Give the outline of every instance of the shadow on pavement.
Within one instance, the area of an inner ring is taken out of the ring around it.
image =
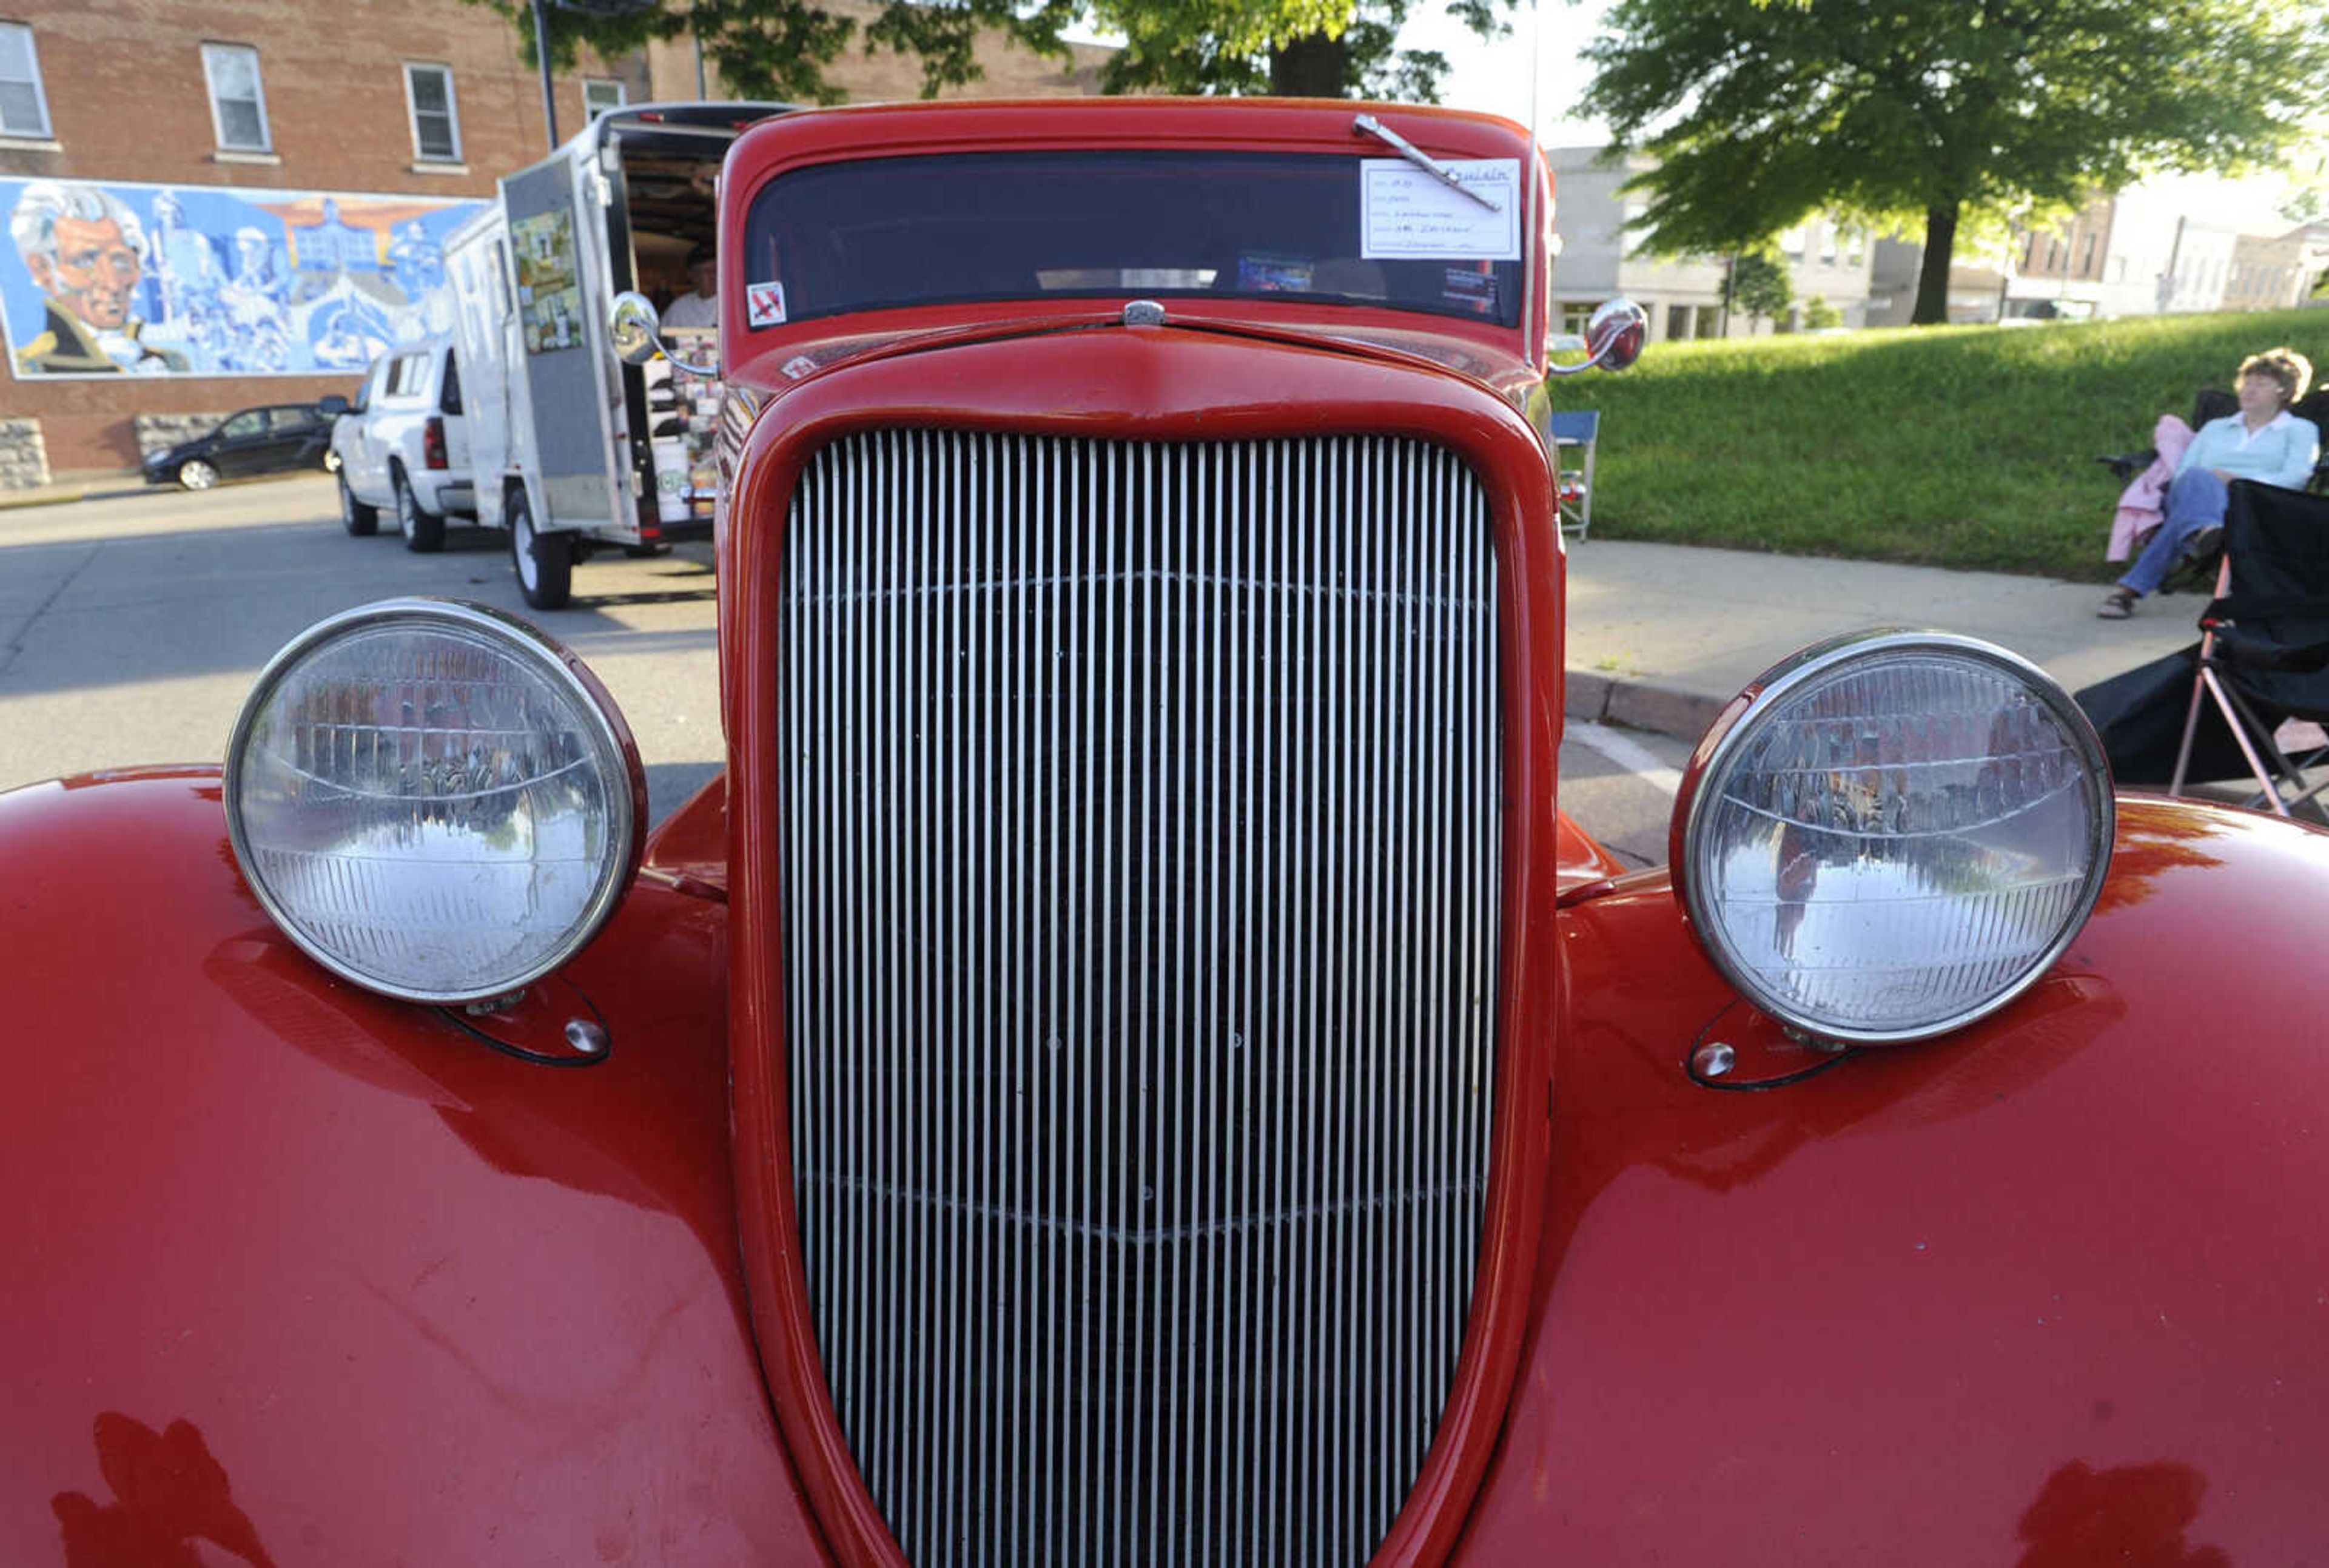
[[[469,600],[522,617],[591,656],[710,647],[715,638],[708,609],[717,591],[709,563],[686,554],[632,562],[611,554],[578,571],[572,606],[552,613],[526,608],[507,562],[504,534],[465,527],[448,534],[445,552],[424,555],[407,553],[391,527],[376,538],[350,538],[334,516],[311,519],[138,529],[133,518],[125,531],[12,543],[0,527],[0,698],[257,670],[296,634],[324,616],[376,600],[415,594]],[[626,608],[704,603],[703,627],[641,630],[618,618]],[[609,590],[594,596],[594,580]]]

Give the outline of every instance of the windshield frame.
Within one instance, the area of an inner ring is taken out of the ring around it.
[[[1259,323],[1332,336],[1440,340],[1462,358],[1499,366],[1492,380],[1543,373],[1551,306],[1551,180],[1542,157],[1523,127],[1491,116],[1442,109],[1264,99],[1110,99],[869,105],[807,111],[757,126],[737,142],[722,175],[721,231],[731,237],[747,234],[751,210],[762,191],[797,168],[848,161],[964,152],[1218,151],[1231,153],[1322,152],[1370,159],[1390,151],[1353,128],[1358,114],[1371,111],[1435,158],[1447,160],[1520,159],[1519,326],[1378,304],[1330,303],[1295,293],[1167,296],[1167,311],[1174,319]],[[1002,321],[1090,320],[1115,301],[1147,296],[1138,291],[984,299],[822,315],[755,328],[746,319],[743,244],[730,243],[720,256],[722,327],[732,368],[766,386],[779,386],[806,371],[797,348],[882,334],[922,334]]]
[[[764,294],[749,303],[747,330],[771,330],[766,290],[774,282],[787,323],[930,307],[1016,307],[1050,300],[1231,300],[1252,306],[1377,307],[1413,315],[1487,322],[1517,331],[1525,305],[1525,261],[1519,229],[1520,162],[1487,159],[1462,166],[1501,183],[1496,196],[1458,200],[1431,184],[1429,199],[1458,213],[1404,227],[1400,208],[1369,217],[1369,196],[1400,180],[1385,203],[1408,199],[1415,182],[1410,164],[1350,148],[969,148],[797,166],[765,183],[752,200],[742,240],[745,273]]]

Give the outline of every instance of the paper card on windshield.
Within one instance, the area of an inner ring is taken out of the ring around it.
[[[1495,210],[1436,179],[1430,173],[1402,159],[1369,159],[1362,162],[1362,258],[1372,260],[1452,259],[1508,260],[1520,259],[1521,211],[1520,159],[1463,160],[1441,164],[1468,190],[1475,190],[1495,203]]]
[[[750,284],[747,288],[748,324],[750,327],[759,328],[785,323],[787,317],[782,282],[769,281]]]

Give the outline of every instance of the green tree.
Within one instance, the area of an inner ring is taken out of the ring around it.
[[[1794,301],[1792,275],[1784,260],[1767,245],[1746,248],[1732,255],[1727,295],[1735,307],[1747,313],[1751,328],[1760,319],[1780,317]]]
[[[925,97],[980,79],[973,48],[982,30],[995,30],[1040,53],[1064,56],[1063,33],[1070,25],[1095,25],[1123,35],[1125,44],[1103,72],[1103,90],[1338,97],[1353,95],[1435,102],[1448,63],[1437,51],[1400,51],[1395,41],[1416,0],[889,0],[863,31],[863,48],[919,56]],[[655,39],[694,34],[709,67],[740,97],[821,104],[843,98],[826,71],[859,36],[857,23],[807,0],[550,0],[546,19],[552,60],[566,67],[582,43],[612,59]],[[1504,37],[1516,0],[1446,0],[1449,11],[1485,38]],[[475,0],[509,17],[521,34],[529,63],[535,60],[532,0]]]
[[[1804,324],[1805,329],[1815,331],[1841,326],[1843,319],[1841,312],[1822,296],[1811,296],[1805,301]]]
[[[1617,140],[1655,154],[1656,165],[1629,184],[1648,194],[1647,247],[1662,253],[1734,250],[1825,208],[1892,224],[1921,222],[1926,241],[1913,321],[1945,321],[1948,268],[1961,219],[2023,204],[2062,210],[2158,169],[2233,170],[2268,161],[2295,140],[2305,113],[2329,99],[2329,11],[2224,0],[1617,0],[1585,55],[1598,69],[1583,108],[1607,119]]]

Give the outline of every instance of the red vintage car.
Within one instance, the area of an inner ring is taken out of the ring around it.
[[[1312,103],[1132,101],[856,108],[775,119],[737,143],[721,189],[722,345],[736,399],[720,553],[726,777],[650,835],[636,749],[589,671],[533,629],[464,605],[402,600],[334,617],[285,649],[255,687],[224,767],[87,776],[0,797],[0,947],[11,964],[0,1330],[0,1556],[11,1563],[2281,1563],[2328,1541],[2329,1092],[2316,935],[2329,925],[2329,838],[2281,821],[2113,791],[2090,731],[2049,678],[2006,653],[1936,633],[1873,635],[1813,648],[1742,693],[1703,743],[1681,791],[1671,869],[1627,876],[1560,811],[1564,568],[1546,439],[1551,186],[1520,128],[1471,114]],[[1612,363],[1639,345],[1619,315],[1590,336]]]

